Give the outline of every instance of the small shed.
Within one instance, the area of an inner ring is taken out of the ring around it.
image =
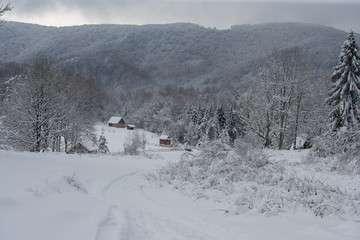
[[[79,153],[77,154],[82,154],[86,153],[89,154],[93,154],[97,153],[97,149],[99,149],[94,145],[96,144],[90,145],[79,142],[72,146],[71,149],[66,153],[72,154]]]
[[[299,136],[297,136],[296,141],[296,149],[310,149],[312,147],[311,138],[310,140],[307,134],[302,134]],[[294,149],[294,143],[291,147],[291,149]]]
[[[132,124],[128,124],[127,126],[127,130],[134,130],[136,126]]]
[[[123,118],[121,117],[111,117],[109,121],[108,122],[109,126],[112,127],[121,128],[125,128],[125,122]]]
[[[160,146],[166,146],[170,147],[171,145],[171,138],[167,135],[161,135],[160,138]]]

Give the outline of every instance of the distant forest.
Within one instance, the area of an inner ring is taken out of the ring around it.
[[[200,145],[209,141],[219,140],[231,146],[239,138],[245,137],[256,145],[270,148],[287,149],[297,144],[297,138],[312,139],[328,129],[329,105],[325,102],[329,90],[332,68],[337,64],[339,51],[347,33],[326,26],[296,23],[284,23],[236,26],[228,30],[214,30],[191,24],[175,24],[138,26],[118,25],[94,25],[57,28],[11,22],[7,22],[0,31],[0,50],[5,55],[0,74],[2,101],[11,95],[10,90],[17,82],[48,72],[55,72],[56,79],[40,77],[39,87],[52,85],[45,94],[51,94],[63,102],[61,106],[54,104],[61,111],[63,105],[76,108],[73,115],[49,116],[55,121],[47,127],[58,126],[47,130],[53,137],[53,143],[48,142],[48,135],[36,148],[55,146],[57,137],[82,130],[96,121],[106,121],[112,116],[121,116],[140,127],[156,133],[166,132],[179,144]],[[71,95],[72,103],[58,97],[58,92]],[[47,69],[39,69],[39,63],[46,63]],[[67,139],[76,141],[76,135],[68,135]],[[47,113],[48,106],[44,105],[43,111]],[[70,88],[77,89],[77,93],[72,93]],[[71,119],[78,119],[73,126]],[[38,100],[43,103],[42,94]],[[2,112],[6,111],[2,104]],[[72,98],[74,94],[79,98]]]

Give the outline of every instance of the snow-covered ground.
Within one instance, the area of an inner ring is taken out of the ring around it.
[[[169,148],[159,146],[159,136],[153,133],[148,132],[141,129],[132,130],[128,130],[125,128],[117,128],[105,126],[101,124],[97,124],[95,127],[96,134],[98,140],[100,135],[104,135],[107,141],[107,145],[109,149],[112,154],[122,153],[124,150],[124,144],[129,143],[132,136],[134,134],[137,132],[141,138],[146,139],[145,150],[152,150],[161,149],[165,150]]]
[[[158,137],[150,133],[145,133],[147,140],[147,156],[124,156],[120,154],[98,155],[69,155],[61,153],[24,153],[5,151],[0,151],[0,240],[46,240],[50,239],[55,240],[90,240],[107,240],[118,239],[131,240],[154,239],[158,240],[177,239],[217,239],[277,239],[320,239],[333,240],[360,239],[360,219],[343,216],[329,216],[321,218],[304,211],[283,213],[275,216],[254,213],[241,215],[227,214],[223,211],[223,203],[201,198],[197,199],[185,197],[180,191],[175,191],[169,186],[158,187],[148,182],[144,176],[164,165],[169,161],[176,162],[180,157],[183,151],[171,151],[157,146]],[[101,126],[107,139],[111,153],[121,152],[129,132],[124,129],[115,129]],[[286,161],[291,154],[294,162],[301,161],[301,152],[282,152],[272,154],[277,161]],[[347,180],[344,185],[349,184]]]

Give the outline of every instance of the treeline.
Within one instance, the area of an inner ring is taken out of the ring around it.
[[[320,135],[328,128],[328,121],[329,107],[325,102],[329,88],[329,81],[331,70],[327,72],[314,72],[305,68],[304,59],[299,50],[295,48],[278,51],[274,51],[264,62],[263,66],[258,70],[257,74],[250,76],[250,85],[242,88],[220,82],[211,86],[201,87],[185,87],[169,85],[165,86],[160,89],[147,89],[113,96],[111,103],[103,109],[104,114],[117,114],[124,117],[139,127],[158,133],[167,132],[179,143],[186,143],[192,146],[214,140],[220,140],[231,146],[237,138],[244,138],[244,141],[250,141],[261,147],[281,149],[288,149],[293,145],[296,149],[296,139],[300,136],[304,139],[310,139]],[[114,104],[118,108],[111,108]]]
[[[9,80],[3,80],[1,86],[2,100],[3,129],[6,129],[6,142],[17,148],[33,151],[51,150],[56,151],[60,150],[59,142],[65,142],[65,148],[78,140],[85,133],[90,133],[92,124],[96,121],[106,122],[111,116],[121,116],[138,127],[157,133],[167,132],[176,142],[194,146],[214,140],[219,140],[232,146],[236,139],[242,138],[261,147],[287,149],[296,144],[297,137],[312,138],[320,135],[327,128],[329,107],[325,102],[328,90],[329,72],[311,72],[304,68],[303,59],[298,48],[273,52],[264,62],[258,73],[247,77],[251,80],[249,86],[243,87],[220,82],[204,87],[187,87],[168,85],[154,89],[146,89],[120,94],[105,91],[97,87],[89,80],[76,76],[72,76],[56,67],[50,59],[39,59],[24,67],[12,64],[3,65],[7,71],[1,71],[5,79],[9,79],[9,76],[17,76]]]
[[[67,142],[66,146],[74,142],[85,132],[91,132],[91,126],[96,120],[105,122],[112,116],[121,116],[138,127],[157,133],[167,132],[176,142],[194,146],[214,140],[219,140],[231,146],[238,139],[249,142],[260,147],[279,149],[299,148],[297,140],[300,135],[304,139],[313,139],[329,130],[329,114],[332,108],[326,101],[330,87],[331,70],[318,72],[311,71],[305,67],[304,58],[299,49],[294,48],[275,51],[265,59],[263,65],[256,74],[248,76],[250,85],[245,87],[220,82],[204,87],[190,87],[166,85],[161,88],[149,88],[120,94],[105,91],[95,86],[88,80],[70,75],[60,70],[48,59],[38,60],[26,67],[22,74],[3,84],[7,86],[3,106],[3,124],[6,128],[7,141],[20,148],[35,151],[50,149],[56,151],[61,140]]]
[[[78,76],[73,76],[63,71],[58,69],[50,59],[38,59],[23,68],[19,74],[2,83],[3,92],[2,111],[3,116],[2,121],[3,141],[16,149],[36,152],[52,150],[53,151],[60,151],[61,143],[64,142],[64,150],[67,151],[67,148],[78,141],[80,137],[87,134],[91,136],[93,125],[97,117],[97,98],[95,86],[88,80]]]
[[[212,106],[204,108],[200,106],[197,108],[191,107],[188,111],[186,120],[187,124],[183,125],[183,129],[178,128],[177,134],[178,140],[188,143],[194,146],[200,143],[206,143],[210,141],[219,140],[225,144],[232,145],[237,138],[245,135],[247,130],[246,127],[246,121],[240,113],[232,108],[228,111],[224,106],[220,106],[214,109]]]

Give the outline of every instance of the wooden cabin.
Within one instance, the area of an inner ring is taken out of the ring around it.
[[[97,153],[97,147],[93,146],[85,146],[87,145],[79,142],[73,146],[67,153],[72,154],[78,153],[79,154],[93,154]]]
[[[161,135],[160,138],[160,146],[165,146],[170,147],[171,145],[171,138],[167,135]]]
[[[128,124],[127,126],[127,130],[134,130],[136,126],[132,124]]]
[[[125,122],[123,118],[121,117],[111,117],[109,121],[108,120],[109,127],[124,128],[125,128]]]

